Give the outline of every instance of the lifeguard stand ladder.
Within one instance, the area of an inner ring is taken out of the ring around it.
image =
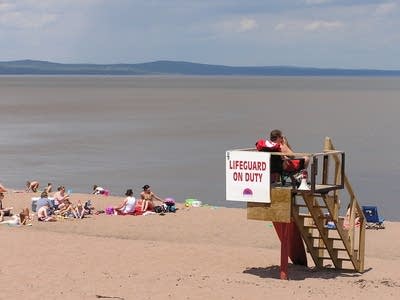
[[[324,149],[322,153],[295,153],[296,156],[310,155],[311,181],[310,191],[300,191],[290,186],[271,186],[271,203],[263,203],[247,202],[247,218],[253,220],[272,221],[281,241],[281,256],[280,279],[288,279],[287,269],[289,256],[294,264],[308,265],[302,240],[313,260],[316,267],[323,267],[332,266],[337,269],[353,270],[359,272],[364,272],[365,236],[365,219],[345,172],[345,152],[335,150],[331,140],[327,137],[324,144]],[[349,204],[345,206],[343,201],[339,200],[339,191],[344,189],[347,193]],[[344,207],[348,207],[346,217],[340,216],[340,206]],[[278,153],[270,153],[274,155],[282,155]],[[333,168],[329,168],[334,162]]]

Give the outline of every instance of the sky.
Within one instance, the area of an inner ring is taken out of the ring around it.
[[[338,68],[400,69],[400,0],[379,1],[375,0],[12,0],[0,0],[0,61],[28,59],[41,60],[63,63],[94,63],[101,64],[124,63],[138,63],[162,60],[184,61],[211,64],[237,66],[288,66]]]

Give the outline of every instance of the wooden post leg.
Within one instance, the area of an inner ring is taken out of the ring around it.
[[[288,280],[288,260],[290,244],[289,235],[289,223],[281,223],[281,232],[282,236],[281,243],[281,254],[280,275],[280,279],[284,280]]]

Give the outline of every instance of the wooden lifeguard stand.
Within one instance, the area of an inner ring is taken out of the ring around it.
[[[247,202],[247,218],[253,220],[272,221],[281,241],[281,260],[280,279],[288,279],[288,256],[296,264],[307,265],[304,243],[316,267],[321,267],[332,266],[337,269],[345,269],[360,272],[364,272],[365,236],[365,219],[345,172],[345,153],[334,149],[331,139],[326,137],[323,152],[319,153],[295,153],[295,156],[309,155],[310,159],[310,191],[300,191],[290,186],[272,186],[270,191],[271,203],[263,203]],[[344,205],[339,199],[339,193],[343,190],[347,191],[349,202],[346,216],[340,216],[340,207]],[[280,153],[271,153],[271,155],[283,155]]]

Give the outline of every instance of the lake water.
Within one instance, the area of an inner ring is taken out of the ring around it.
[[[252,147],[257,139],[265,137],[271,129],[281,128],[297,152],[318,152],[322,150],[325,136],[331,137],[336,148],[346,152],[346,171],[360,204],[378,205],[380,213],[387,219],[400,221],[399,180],[400,161],[397,156],[399,149],[400,78],[280,77],[67,77],[2,76],[0,80],[0,153],[1,171],[0,182],[11,188],[22,189],[26,180],[35,179],[44,184],[51,181],[54,186],[62,184],[76,192],[90,192],[94,183],[110,188],[112,194],[122,195],[127,188],[134,188],[137,196],[143,184],[148,184],[162,197],[172,197],[179,201],[194,197],[205,203],[221,206],[242,207],[241,203],[225,201],[225,150]]]

